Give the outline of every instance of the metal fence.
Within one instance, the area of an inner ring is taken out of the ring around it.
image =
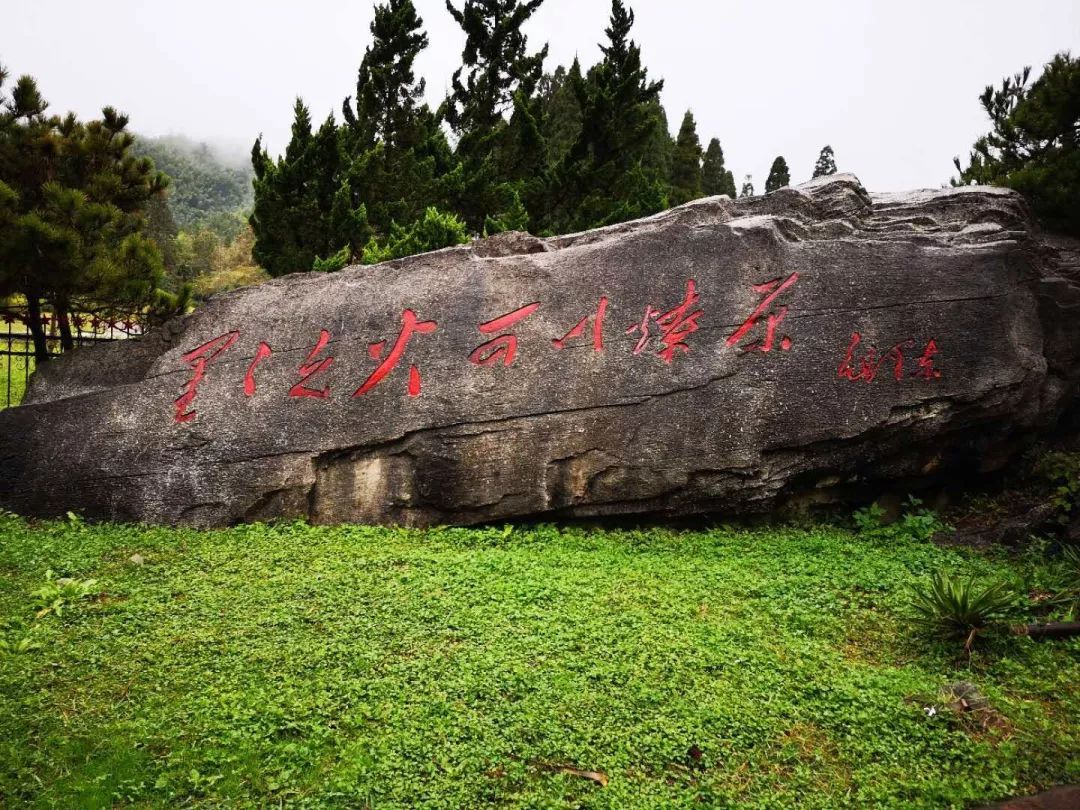
[[[19,404],[36,364],[33,337],[29,327],[29,315],[25,308],[0,307],[0,408]],[[65,318],[71,334],[73,346],[77,348],[95,343],[126,339],[139,336],[144,331],[136,316],[123,316],[90,314],[65,316],[46,311],[39,316],[45,333],[48,356],[55,357],[62,354],[61,328]]]

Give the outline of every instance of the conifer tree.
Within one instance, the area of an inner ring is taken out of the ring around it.
[[[836,174],[837,170],[833,150],[830,145],[826,145],[822,149],[815,164],[812,177],[815,178],[823,176]]]
[[[717,138],[712,138],[706,150],[702,165],[702,192],[708,196],[725,194],[733,199],[737,196],[737,192],[732,172],[725,167],[723,151]]]
[[[163,193],[168,178],[155,170],[151,160],[133,155],[134,136],[128,131],[128,117],[107,106],[100,119],[82,123],[71,113],[62,118],[46,115],[47,104],[32,76],[21,76],[6,99],[0,96],[0,227],[5,231],[0,242],[0,296],[19,294],[25,296],[37,363],[49,360],[42,320],[42,304],[48,302],[56,315],[63,349],[73,348],[70,316],[104,304],[116,307],[139,307],[166,303],[168,298],[158,287],[162,277],[162,256],[146,233],[145,209],[150,200]],[[0,67],[0,90],[8,74]]]
[[[606,44],[601,45],[604,59],[575,84],[575,91],[582,110],[582,127],[574,146],[549,177],[542,220],[545,228],[562,233],[647,215],[667,206],[667,178],[663,168],[670,137],[666,131],[661,131],[663,110],[658,101],[663,81],[649,81],[638,45],[628,36],[635,17],[620,0],[613,0]]]
[[[542,78],[538,92],[542,102],[542,136],[545,144],[547,165],[557,165],[570,150],[578,138],[582,123],[582,112],[574,88],[582,83],[582,75],[579,61],[576,56],[569,70],[559,65],[552,74],[547,74]]]
[[[686,110],[675,144],[670,179],[671,190],[670,200],[673,205],[678,205],[701,197],[703,192],[702,164],[702,151],[692,111]]]
[[[460,10],[447,0],[446,8],[467,36],[461,66],[453,73],[451,93],[440,110],[458,139],[456,153],[463,166],[463,188],[457,206],[470,227],[480,230],[487,215],[498,214],[500,202],[506,198],[505,184],[513,184],[516,192],[544,160],[545,152],[539,123],[540,101],[536,95],[548,46],[529,55],[523,25],[536,11],[544,0],[465,0]]]
[[[346,98],[342,109],[346,129],[357,141],[350,151],[355,152],[372,148],[377,141],[392,149],[407,149],[416,146],[422,136],[419,111],[426,83],[423,78],[417,80],[414,71],[415,59],[429,42],[412,0],[389,0],[384,4],[376,5],[370,29],[373,41],[366,49],[358,70],[355,111],[350,103],[352,98]]]
[[[746,174],[739,196],[740,198],[753,197],[755,193],[751,174]]]
[[[295,103],[292,136],[283,156],[275,162],[269,157],[258,139],[253,147],[252,162],[255,173],[255,199],[253,212],[249,219],[256,240],[252,252],[254,258],[272,276],[311,270],[316,259],[338,253],[346,246],[357,256],[371,235],[364,204],[355,205],[344,174],[347,164],[341,153],[339,132],[331,115],[316,132],[312,131],[309,111],[300,98]]]
[[[342,148],[345,164],[342,181],[348,188],[350,209],[357,210],[363,203],[369,226],[382,237],[389,233],[392,224],[406,224],[424,215],[427,207],[442,203],[446,194],[439,179],[453,169],[450,149],[434,115],[422,101],[426,81],[415,78],[414,61],[429,42],[412,0],[391,0],[375,7],[371,26],[372,42],[366,50],[358,71],[355,110],[349,97],[343,104]]]
[[[954,163],[960,175],[954,184],[964,185],[973,183],[1004,186],[1023,193],[1044,225],[1080,237],[1080,60],[1063,51],[1053,57],[1037,80],[1029,86],[1030,67],[1002,81],[1000,88],[988,85],[979,99],[992,124],[992,130],[975,141],[966,169],[956,157]]]
[[[766,193],[770,193],[790,184],[790,174],[785,160],[782,156],[778,156],[773,163],[766,181],[765,188]]]

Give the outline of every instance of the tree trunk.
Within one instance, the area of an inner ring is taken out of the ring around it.
[[[1034,638],[1062,638],[1080,635],[1080,622],[1054,622],[1019,625],[1013,628],[1014,634],[1028,636]]]
[[[70,301],[64,296],[58,296],[56,300],[55,311],[55,315],[58,324],[61,341],[61,348],[65,353],[74,349],[74,343],[71,330],[70,319],[70,312],[71,308]]]
[[[46,362],[50,359],[48,349],[40,305],[40,300],[36,294],[29,294],[27,297],[28,325],[33,339],[35,363],[39,365]]]

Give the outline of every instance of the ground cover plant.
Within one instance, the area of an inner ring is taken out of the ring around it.
[[[980,635],[967,656],[959,642],[925,633],[912,619],[911,593],[937,570],[983,582],[1006,581],[1020,594],[1049,575],[1044,557],[937,547],[928,538],[926,514],[884,530],[864,515],[861,529],[827,526],[679,531],[544,526],[417,531],[352,526],[254,525],[209,532],[0,517],[0,806],[73,807],[152,806],[459,807],[960,807],[1080,779],[1080,641],[1038,642],[1004,633]]]

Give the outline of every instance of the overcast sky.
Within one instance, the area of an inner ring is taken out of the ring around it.
[[[785,155],[795,183],[808,179],[821,145],[833,145],[841,171],[854,171],[871,191],[938,186],[949,180],[953,155],[964,154],[987,124],[977,98],[983,87],[1030,64],[1037,70],[1058,50],[1080,51],[1080,3],[1075,0],[922,0],[882,1],[636,0],[634,35],[652,77],[665,79],[662,99],[674,131],[687,107],[694,111],[703,145],[718,136],[738,184],[750,172],[760,193],[773,157]],[[89,118],[109,103],[130,114],[134,130],[151,135],[182,133],[202,141],[227,142],[246,152],[260,131],[272,153],[284,149],[295,95],[305,98],[317,122],[332,111],[339,117],[342,98],[353,93],[357,67],[369,38],[372,3],[362,0],[191,0],[168,2],[125,0],[5,0],[0,8],[0,62],[15,74],[34,74],[55,113],[70,110]],[[584,67],[597,61],[611,0],[547,0],[526,27],[531,50],[550,43],[548,69],[579,56]],[[431,42],[418,61],[418,72],[428,79],[428,102],[438,104],[460,59],[463,37],[440,0],[415,0]]]

